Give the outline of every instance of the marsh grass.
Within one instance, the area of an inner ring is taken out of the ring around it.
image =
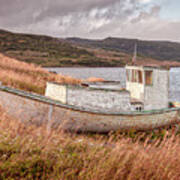
[[[15,60],[15,59],[7,57],[1,54],[0,55],[0,80],[4,85],[8,85],[13,87],[16,88],[40,94],[44,94],[46,83],[48,81],[54,81],[59,83],[76,84],[80,83],[81,81],[77,79],[70,77],[51,73],[44,69],[38,66],[33,64],[29,64]]]
[[[117,180],[121,179],[136,180],[147,180],[151,179],[164,180],[176,180],[180,179],[180,140],[179,129],[175,126],[170,128],[146,132],[146,133],[132,131],[111,133],[107,135],[89,134],[78,134],[64,133],[61,129],[49,130],[45,125],[41,127],[37,127],[33,125],[26,125],[13,118],[8,116],[4,110],[0,108],[0,180],[21,179],[31,179],[76,180]],[[51,81],[62,82],[70,84],[75,84],[81,82],[79,80],[50,73],[37,66],[20,62],[0,55],[0,80],[6,85],[25,90],[43,94],[46,82]]]
[[[0,179],[54,179],[91,180],[101,180],[117,180],[121,179],[136,180],[142,179],[144,180],[155,179],[159,180],[164,179],[180,179],[180,139],[179,134],[172,133],[174,131],[165,130],[164,136],[160,138],[152,139],[153,134],[139,133],[135,141],[131,135],[118,133],[118,134],[101,135],[93,134],[76,134],[66,133],[60,130],[55,130],[47,131],[46,127],[27,126],[9,116],[1,109],[0,124]]]

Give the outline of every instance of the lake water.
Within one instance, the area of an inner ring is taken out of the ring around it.
[[[81,79],[86,79],[90,77],[98,77],[102,78],[106,80],[111,80],[120,81],[122,85],[122,87],[125,87],[125,82],[126,76],[125,69],[123,68],[46,68],[50,71],[54,71],[60,74],[65,75],[66,75]],[[171,68],[170,73],[170,101],[179,101],[180,103],[180,68]]]

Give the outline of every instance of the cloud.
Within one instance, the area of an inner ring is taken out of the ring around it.
[[[158,17],[159,13],[160,13],[161,7],[157,5],[156,5],[152,7],[149,12],[143,11],[139,13],[138,17],[132,19],[131,21],[132,23],[136,23],[146,20],[148,20],[149,18],[156,17],[154,18]]]
[[[106,25],[106,21],[115,18],[124,18],[132,13],[135,9],[133,9],[135,0],[79,0],[75,0],[70,2],[67,0],[52,0],[54,1],[48,0],[37,0],[39,1],[33,0],[29,1],[21,0],[0,0],[0,26],[5,27],[18,29],[27,27],[29,29],[30,26],[38,24],[41,22],[43,27],[43,23],[47,23],[48,21],[52,23],[52,19],[55,22],[59,21],[59,25],[63,25],[63,22],[69,23],[71,25],[78,25],[82,22],[87,21],[85,22],[90,22],[91,26],[93,26],[93,20],[94,22],[95,28],[100,26],[104,22]],[[62,28],[59,26],[60,30]],[[67,18],[69,21],[67,22]],[[36,26],[33,27],[36,28]]]
[[[72,1],[64,0],[58,1],[60,0],[52,0],[54,1],[48,0],[33,0],[29,1],[23,0],[9,0],[3,1],[5,0],[0,0],[0,16],[8,17],[17,16],[17,18],[20,14],[24,14],[26,18],[27,17],[32,18],[32,16],[30,15],[37,14],[37,18],[42,19],[49,17],[53,17],[66,15],[70,13],[77,12],[81,12],[88,11],[94,8],[101,8],[109,6],[119,1],[117,0],[76,0]]]
[[[180,22],[171,22],[160,19],[159,14],[161,10],[161,4],[155,3],[155,0],[82,0],[76,0],[72,1],[66,0],[33,0],[29,1],[25,0],[0,0],[0,28],[3,28],[15,31],[21,32],[51,35],[61,37],[72,36],[76,36],[88,38],[104,38],[109,36],[127,37],[149,39],[166,39],[177,40],[176,34],[180,29]]]

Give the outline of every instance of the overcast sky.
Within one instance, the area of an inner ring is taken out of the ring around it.
[[[37,34],[44,34],[59,37],[68,37],[97,38],[99,39],[109,37],[116,37],[137,38],[151,40],[163,40],[180,41],[180,0],[0,0],[0,28],[12,31]]]

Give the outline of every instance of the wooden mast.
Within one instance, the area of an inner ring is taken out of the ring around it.
[[[137,58],[137,43],[135,43],[134,51],[134,55],[132,59],[132,65],[135,65]]]

